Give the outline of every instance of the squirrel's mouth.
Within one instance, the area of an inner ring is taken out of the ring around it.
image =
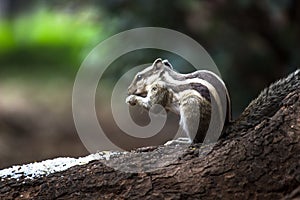
[[[147,96],[147,92],[143,92],[141,93],[135,93],[134,95],[142,97],[146,97]]]
[[[146,97],[148,93],[147,91],[142,92],[142,91],[136,89],[133,91],[129,89],[128,91],[128,95],[134,95],[142,97]]]

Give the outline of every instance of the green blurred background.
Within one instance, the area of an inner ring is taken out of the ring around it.
[[[168,28],[176,30],[188,35],[200,43],[208,52],[216,63],[231,94],[234,116],[237,117],[252,99],[256,97],[262,89],[277,79],[286,75],[299,67],[300,59],[300,1],[293,0],[279,1],[259,0],[255,1],[245,0],[215,0],[211,1],[181,0],[148,1],[136,0],[104,0],[100,1],[92,0],[81,1],[77,0],[0,0],[0,168],[6,167],[12,164],[17,164],[60,156],[79,156],[87,154],[77,135],[72,118],[71,105],[71,98],[73,82],[82,61],[97,44],[112,35],[125,30],[138,27],[151,26]],[[104,78],[107,85],[112,85],[122,74],[133,66],[140,64],[152,62],[156,57],[168,58],[179,72],[188,72],[192,69],[185,60],[167,52],[151,50],[140,50],[121,57],[106,72]],[[104,110],[100,102],[98,110]],[[111,125],[113,134],[115,125]]]

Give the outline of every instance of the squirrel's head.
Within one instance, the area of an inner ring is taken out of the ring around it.
[[[172,65],[167,61],[169,60],[163,60],[159,58],[154,61],[152,65],[137,73],[134,78],[132,82],[128,88],[128,94],[131,95],[136,95],[145,97],[146,96],[149,88],[155,81],[159,81],[165,72],[173,69]]]

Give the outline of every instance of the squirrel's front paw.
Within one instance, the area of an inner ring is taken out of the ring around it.
[[[136,95],[131,95],[126,98],[126,103],[132,106],[136,105],[137,101],[136,97],[134,96]]]

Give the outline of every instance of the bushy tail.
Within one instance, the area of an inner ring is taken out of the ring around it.
[[[272,84],[267,88],[264,89],[256,99],[251,102],[238,119],[233,122],[225,131],[225,135],[229,134],[233,131],[239,131],[243,129],[247,129],[256,125],[261,122],[264,118],[273,116],[279,109],[284,98],[290,93],[300,89],[300,68],[287,77],[276,82]]]

